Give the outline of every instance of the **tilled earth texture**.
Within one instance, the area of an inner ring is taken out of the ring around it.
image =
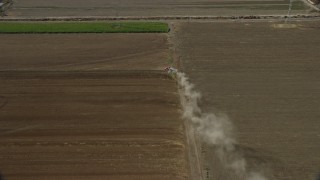
[[[0,64],[0,70],[49,71],[94,71],[117,70],[162,70],[167,63],[169,58],[167,36],[163,34],[0,34],[1,59]]]
[[[290,180],[315,179],[320,175],[320,119],[320,70],[320,53],[318,49],[320,42],[319,34],[320,24],[319,20],[311,22],[292,22],[286,25],[276,22],[234,22],[200,23],[184,23],[176,24],[179,54],[183,64],[183,69],[188,75],[195,88],[201,92],[203,96],[201,106],[205,112],[226,113],[236,127],[235,133],[238,140],[236,150],[246,158],[249,170],[254,169],[263,172],[272,179]],[[203,175],[205,179],[238,179],[235,177],[231,177],[229,171],[224,169],[220,164],[214,152],[215,146],[203,143],[201,150]]]
[[[90,34],[62,35],[1,35],[0,48],[0,162],[0,178],[5,179],[106,179],[160,179],[187,179],[187,169],[184,132],[183,124],[178,111],[180,104],[176,82],[157,69],[165,65],[168,53],[166,35],[156,34],[110,34],[106,35]]]
[[[237,16],[242,15],[286,15],[289,7],[289,0],[268,0],[264,1],[258,0],[252,0],[248,1],[240,0],[208,0],[204,1],[192,0],[152,0],[154,1],[146,0],[95,0],[91,1],[79,0],[27,0],[15,0],[11,10],[7,14],[11,17],[36,17],[40,18],[47,17],[59,17],[64,16],[68,17],[87,16],[138,16],[163,16],[216,16],[233,15]],[[300,13],[305,14],[313,11],[301,1],[293,1],[292,14]]]

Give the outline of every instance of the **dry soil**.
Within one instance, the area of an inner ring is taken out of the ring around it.
[[[165,34],[70,34],[66,35],[58,34],[52,35],[1,35],[0,50],[0,137],[0,177],[7,179],[137,179],[186,179],[188,174],[185,147],[184,128],[179,112],[180,104],[176,82],[159,70],[167,64],[168,48]]]
[[[319,35],[320,21],[310,22],[291,22],[295,26],[273,26],[282,22],[246,22],[184,23],[176,24],[176,32],[178,39],[176,43],[184,70],[190,78],[191,82],[195,84],[195,88],[202,93],[203,97],[201,105],[205,112],[225,113],[229,116],[236,128],[236,135],[238,139],[237,149],[247,158],[249,168],[262,170],[273,179],[289,180],[316,179],[320,168],[320,136],[319,132],[320,102],[320,65],[318,48],[320,43]],[[237,177],[232,177],[228,171],[222,168],[214,154],[214,147],[203,143],[201,150],[203,161],[203,171],[204,179],[237,179]]]
[[[254,0],[247,1],[241,0],[209,0],[205,1],[189,0],[177,0],[173,1],[169,0],[155,0],[151,1],[147,0],[107,0],[109,1],[97,0],[92,1],[80,0],[30,0],[26,1],[22,0],[15,0],[12,8],[8,13],[9,17],[25,17],[29,18],[36,17],[40,18],[47,17],[68,17],[91,16],[173,16],[210,16],[233,15],[237,16],[242,15],[286,15],[287,13],[289,1],[283,0],[266,0],[268,1]],[[293,6],[293,11],[291,13],[295,14],[297,13],[308,14],[310,8],[302,6],[298,2],[298,6]]]

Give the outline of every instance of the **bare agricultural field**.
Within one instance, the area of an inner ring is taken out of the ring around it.
[[[65,34],[37,35],[1,35],[0,74],[0,178],[7,179],[119,179],[123,180],[142,179],[187,179],[188,171],[183,123],[179,112],[180,104],[176,82],[160,71],[166,63],[168,53],[166,35],[158,34]]]
[[[31,0],[27,1],[19,0],[15,0],[11,10],[7,13],[10,17],[24,17],[29,18],[36,17],[40,18],[47,17],[72,17],[95,16],[175,16],[209,16],[232,15],[275,15],[287,15],[289,0],[276,0],[264,1],[252,0],[248,1],[238,0],[209,0],[205,1],[187,0],[179,0],[175,1],[165,0],[156,0],[152,1],[142,0],[137,1],[129,0],[111,0],[107,1],[99,0],[90,1],[78,0],[77,1],[73,0],[66,1],[60,0]],[[308,13],[308,8],[300,1],[294,1],[292,13]]]
[[[288,25],[278,24],[284,22],[252,22],[180,23],[176,24],[177,50],[181,58],[183,69],[190,78],[191,82],[195,84],[195,89],[201,92],[203,96],[201,106],[204,112],[225,113],[229,116],[235,127],[235,134],[238,141],[236,145],[236,151],[244,156],[247,162],[248,171],[255,170],[263,173],[271,179],[287,180],[315,179],[319,176],[320,162],[320,136],[319,132],[320,102],[320,65],[318,48],[320,43],[318,32],[320,28],[318,20],[307,22],[292,22]],[[239,179],[236,175],[223,167],[216,156],[214,145],[203,143],[201,149],[203,175],[204,179]]]
[[[61,71],[67,71],[74,70],[78,71],[101,70],[162,70],[164,66],[168,64],[169,54],[167,43],[167,36],[164,34],[0,34],[1,42],[0,46],[1,52],[0,70],[12,70]]]
[[[1,102],[0,119],[1,128],[0,163],[0,170],[5,179],[100,179],[186,179],[186,168],[183,126],[178,114],[179,100],[176,91],[176,83],[163,75],[156,75],[152,76],[141,73],[128,74],[127,72],[115,74],[105,73],[81,73],[7,72],[0,75],[1,88],[0,93]]]

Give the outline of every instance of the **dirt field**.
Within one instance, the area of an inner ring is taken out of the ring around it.
[[[166,35],[156,34],[111,34],[105,35],[91,34],[69,35],[1,35],[0,77],[0,176],[4,179],[136,179],[186,179],[188,173],[185,149],[184,127],[178,111],[180,106],[176,82],[158,70],[166,63],[168,52]]]
[[[198,175],[202,174],[204,180],[237,180],[242,179],[222,166],[214,152],[217,147],[201,142],[199,147],[194,145],[197,140],[192,131],[185,133],[185,128],[195,130],[181,119],[180,104],[177,83],[162,72],[164,67],[173,63],[172,54],[178,61],[177,66],[183,70],[203,95],[203,99],[200,105],[204,112],[226,113],[233,122],[237,139],[236,151],[247,160],[249,171],[253,170],[261,172],[270,179],[289,180],[315,179],[320,173],[320,140],[319,127],[320,85],[319,38],[320,20],[296,22],[291,26],[281,25],[272,22],[234,21],[197,22],[191,18],[183,22],[172,22],[174,28],[170,35],[156,34],[0,34],[0,179],[160,179],[198,179]],[[20,18],[25,19],[53,17],[60,18],[112,17],[225,16],[260,15],[286,15],[288,11],[288,0],[263,1],[259,0],[209,0],[205,1],[189,0],[134,0],[96,0],[90,1],[76,0],[16,0],[6,16],[0,19]],[[292,14],[308,14],[315,13],[299,1],[295,1]],[[191,155],[199,150],[202,172],[198,172],[192,160],[200,160]],[[176,46],[176,54],[169,50],[172,45]]]
[[[1,52],[0,70],[24,70],[49,71],[90,70],[157,70],[162,70],[164,66],[168,64],[169,54],[168,56],[167,36],[163,34],[60,34],[34,35],[30,34],[26,35],[21,34],[19,35],[6,35],[0,34],[1,42],[0,46]]]
[[[236,136],[238,140],[237,149],[247,160],[249,169],[262,170],[271,179],[291,180],[316,179],[320,172],[320,136],[319,131],[320,123],[319,119],[320,95],[320,65],[318,48],[320,43],[319,34],[320,24],[319,20],[309,22],[295,22],[296,28],[274,28],[274,22],[249,22],[183,23],[175,24],[177,39],[177,49],[181,58],[183,69],[204,97],[201,106],[205,112],[226,113],[232,121],[236,129]],[[203,173],[204,179],[239,179],[232,176],[230,172],[223,168],[214,154],[214,147],[203,143],[201,150],[203,165]]]
[[[30,0],[26,1],[20,0],[16,0],[14,3],[13,9],[8,12],[9,17],[36,17],[79,16],[200,16],[241,15],[286,15],[288,8],[288,1],[284,0],[274,0],[266,1],[252,0],[248,1],[240,0],[209,0],[205,1],[189,0],[175,0],[174,2],[170,0],[155,0],[151,1],[145,0],[110,0],[106,1],[100,0],[89,1],[81,0],[74,1],[74,0],[65,1],[61,0]],[[300,13],[304,14],[309,13],[309,8],[304,7],[302,2],[295,2],[292,13],[295,14]]]

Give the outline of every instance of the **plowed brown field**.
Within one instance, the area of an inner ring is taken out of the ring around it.
[[[190,78],[191,82],[195,84],[195,89],[200,91],[204,97],[201,106],[205,112],[226,113],[232,120],[236,128],[236,135],[238,139],[237,151],[247,159],[249,171],[253,169],[264,171],[272,179],[284,179],[288,180],[315,179],[319,175],[320,163],[320,136],[319,132],[320,102],[320,63],[319,59],[320,55],[318,49],[320,42],[319,36],[320,22],[315,20],[310,22],[291,22],[296,26],[274,25],[280,22],[263,22],[183,23],[176,25],[177,47],[182,61],[183,69]],[[203,163],[204,179],[239,179],[227,170],[222,167],[214,152],[215,148],[211,145],[203,144],[201,148]]]
[[[166,63],[168,53],[166,35],[156,34],[115,34],[109,35],[76,34],[72,35],[1,35],[0,78],[0,173],[4,179],[138,179],[187,179],[187,168],[185,148],[184,127],[178,111],[180,106],[177,90],[176,82],[157,69],[162,68]]]
[[[162,70],[169,58],[168,53],[167,36],[163,34],[41,34],[14,34],[8,35],[0,34],[1,44],[1,53],[0,70],[24,70],[47,71],[64,71],[69,70],[81,71],[122,70]]]

